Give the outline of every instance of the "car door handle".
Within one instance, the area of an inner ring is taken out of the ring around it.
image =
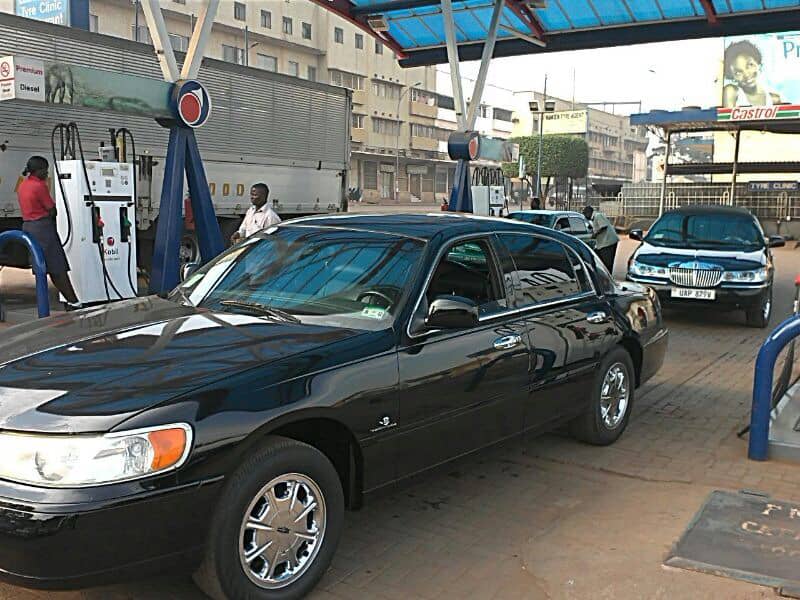
[[[522,342],[522,337],[519,335],[509,335],[511,336],[506,336],[496,339],[493,344],[494,348],[498,350],[505,350],[514,348]]]
[[[597,311],[588,314],[586,318],[587,321],[594,324],[599,324],[607,322],[609,318],[606,312],[601,311]]]

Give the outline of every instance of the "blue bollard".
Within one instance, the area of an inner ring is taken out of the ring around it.
[[[25,244],[28,249],[36,282],[37,307],[39,319],[50,315],[49,298],[46,263],[42,249],[33,237],[23,231],[17,230],[11,230],[0,233],[0,251],[9,241],[17,241]]]
[[[785,320],[771,333],[762,346],[756,360],[751,414],[748,456],[751,460],[765,461],[768,457],[768,447],[772,392],[774,367],[779,354],[792,340],[800,336],[800,316],[795,315]]]

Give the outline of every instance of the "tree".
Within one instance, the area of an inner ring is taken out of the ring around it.
[[[545,190],[546,195],[552,177],[560,178],[569,178],[571,190],[572,180],[586,177],[588,169],[588,143],[582,138],[571,135],[545,135],[542,140],[542,158],[541,173],[542,179],[547,178]],[[528,179],[532,186],[535,184],[539,144],[539,136],[527,136],[513,139],[520,146],[520,154],[525,161]],[[505,174],[513,173],[515,177],[519,169],[515,163],[504,163],[503,168]],[[538,196],[543,197],[542,191],[538,190]]]

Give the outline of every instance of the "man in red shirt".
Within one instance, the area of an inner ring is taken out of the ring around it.
[[[67,310],[76,309],[81,307],[68,275],[69,265],[58,235],[55,222],[56,212],[55,202],[51,196],[46,182],[49,168],[48,160],[39,156],[31,156],[23,174],[28,176],[17,188],[18,199],[23,219],[23,230],[34,238],[42,248],[45,258],[48,273],[53,283],[67,301]]]

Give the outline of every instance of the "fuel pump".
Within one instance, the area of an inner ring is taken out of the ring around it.
[[[84,305],[136,297],[136,239],[135,232],[136,174],[134,162],[127,162],[127,142],[131,140],[131,150],[135,161],[135,149],[132,135],[126,129],[112,132],[113,155],[103,146],[99,154],[109,160],[85,160],[77,125],[58,125],[53,132],[52,142],[56,174],[57,227],[68,260],[72,268],[70,277],[79,300]],[[60,152],[55,152],[56,138],[60,141]]]
[[[504,176],[500,168],[483,167],[473,169],[471,190],[473,202],[473,214],[487,216],[501,216],[506,205],[505,194]]]

